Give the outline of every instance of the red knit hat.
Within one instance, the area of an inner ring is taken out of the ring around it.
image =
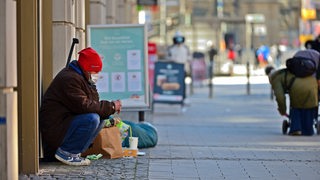
[[[85,71],[92,72],[100,72],[102,69],[102,61],[98,53],[93,49],[89,47],[82,50],[78,53],[79,55],[78,63],[81,68]]]

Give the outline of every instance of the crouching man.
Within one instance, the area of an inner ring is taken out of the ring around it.
[[[73,61],[65,68],[61,70],[53,80],[44,95],[40,110],[39,122],[43,145],[45,161],[52,161],[56,159],[68,165],[89,165],[91,160],[81,157],[81,153],[87,149],[104,125],[104,119],[108,118],[110,115],[121,111],[121,100],[111,101],[99,100],[99,96],[95,84],[97,80],[98,74],[102,69],[102,61],[98,53],[93,48],[86,48],[79,52],[79,59]]]
[[[316,76],[316,72],[312,75],[304,77],[297,77],[286,69],[274,70],[271,68],[265,70],[268,75],[271,84],[275,95],[279,113],[284,116],[289,116],[291,121],[289,135],[313,135],[314,133],[313,127],[315,119],[317,115],[318,101],[318,86]],[[318,52],[314,50],[300,50],[295,54],[293,58],[307,59],[315,61],[318,66],[319,63],[319,58],[320,56]],[[290,106],[289,115],[287,115],[286,94],[288,93],[290,101]]]

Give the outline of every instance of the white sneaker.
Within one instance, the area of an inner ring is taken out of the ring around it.
[[[80,157],[80,154],[78,154],[74,156],[68,156],[66,155],[62,152],[58,150],[57,151],[55,155],[55,158],[64,163],[68,165],[81,166],[86,166],[91,164],[89,163],[91,163],[89,159],[84,158]]]

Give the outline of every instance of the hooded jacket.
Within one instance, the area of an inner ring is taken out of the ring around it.
[[[275,71],[270,75],[269,79],[276,98],[276,101],[278,105],[278,109],[281,114],[285,114],[287,109],[286,100],[286,90],[288,90],[290,101],[290,107],[295,108],[307,109],[317,107],[318,105],[318,87],[316,77],[312,76],[301,78],[296,77],[292,74],[286,69],[281,69],[276,71]],[[291,79],[295,78],[292,84],[291,89],[289,86]]]
[[[77,115],[88,113],[98,113],[101,119],[105,119],[115,112],[113,102],[105,101],[99,101],[99,96],[95,86],[90,84],[78,65],[77,61],[73,61],[69,66],[61,70],[53,80],[44,95],[40,110],[39,122],[42,139],[48,150],[52,154],[60,146],[73,118]]]

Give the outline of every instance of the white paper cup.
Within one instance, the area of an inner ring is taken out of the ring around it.
[[[129,149],[138,149],[138,137],[129,137]]]

